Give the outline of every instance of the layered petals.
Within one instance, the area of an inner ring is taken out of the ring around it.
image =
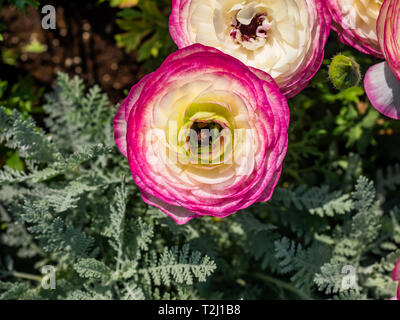
[[[120,150],[128,159],[134,181],[139,187],[145,202],[160,209],[179,224],[183,224],[194,218],[206,215],[225,217],[258,202],[269,200],[281,174],[282,163],[287,151],[289,116],[287,102],[273,79],[266,73],[248,67],[236,59],[213,48],[195,44],[170,55],[158,70],[144,78],[140,83],[133,87],[114,118],[115,141]]]
[[[180,49],[192,44],[198,43],[216,48],[235,57],[250,66],[261,70],[271,75],[276,81],[284,95],[292,97],[304,89],[321,65],[324,54],[324,49],[330,29],[330,18],[324,0],[177,0],[173,0],[173,6],[170,18],[170,32],[173,39]]]
[[[392,72],[396,78],[400,81],[400,18],[399,20],[400,12],[400,0],[385,0],[380,13],[377,26],[378,38],[381,49],[386,60]]]
[[[364,83],[366,92],[373,106],[380,112],[386,116],[395,119],[400,119],[400,22],[399,18],[400,14],[400,0],[385,0],[381,8],[377,25],[377,33],[380,47],[386,61],[371,67],[367,72]]]
[[[380,48],[376,29],[377,27],[377,21],[383,1],[384,0],[327,0],[330,12],[332,16],[332,27],[337,33],[341,41],[346,44],[352,46],[362,52],[382,58],[383,56]]]

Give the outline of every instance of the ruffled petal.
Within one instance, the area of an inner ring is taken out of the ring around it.
[[[287,133],[289,121],[289,111],[286,99],[281,93],[275,81],[267,74],[259,70],[249,68],[238,60],[213,48],[195,44],[172,54],[167,58],[159,69],[142,80],[138,85],[134,86],[115,117],[116,142],[122,151],[126,151],[133,179],[140,189],[145,202],[158,208],[172,218],[179,224],[183,224],[191,219],[205,215],[225,217],[260,201],[265,201],[269,199],[279,178],[287,148]],[[182,162],[186,140],[180,138],[177,129],[184,127],[186,120],[195,121],[196,117],[215,118],[218,123],[224,123],[234,131],[231,141],[234,152],[220,163],[202,165]],[[244,137],[236,133],[245,133]],[[168,128],[173,128],[172,135]]]
[[[119,108],[117,113],[113,120],[114,134],[114,138],[118,148],[125,157],[127,157],[127,144],[126,139],[127,127],[127,123],[125,117],[125,105],[126,104],[122,103]]]
[[[324,0],[252,1],[245,3],[241,0],[225,1],[221,2],[217,0],[174,0],[170,20],[170,32],[173,39],[179,48],[184,48],[195,43],[200,43],[204,45],[214,47],[240,60],[247,65],[265,71],[273,77],[279,86],[283,94],[290,98],[294,96],[304,89],[321,66],[324,55],[324,48],[331,28],[331,18]]]
[[[153,196],[148,193],[142,191],[141,193],[143,198],[144,202],[159,209],[173,219],[178,225],[182,225],[187,223],[192,219],[199,216],[183,207],[171,205]]]
[[[377,30],[379,43],[385,58],[392,72],[396,78],[400,81],[400,27],[399,23],[400,7],[400,0],[387,0],[383,3],[378,20],[377,26]]]
[[[392,273],[392,277],[393,281],[400,281],[400,259],[399,259],[396,264],[394,269]]]
[[[379,112],[388,117],[394,119],[400,119],[400,83],[393,74],[386,62],[383,62],[373,66],[368,70],[364,80],[365,89],[371,103]]]
[[[118,148],[125,157],[127,157],[127,145],[126,141],[127,127],[127,123],[131,109],[135,104],[139,98],[143,88],[146,84],[151,74],[149,74],[142,79],[137,85],[133,86],[127,98],[123,101],[119,107],[118,111],[113,121],[114,133],[114,138]]]
[[[337,33],[339,38],[343,43],[351,46],[364,53],[373,55],[380,58],[384,58],[379,45],[376,29],[377,21],[379,15],[381,4],[375,1],[347,0],[326,0],[332,17],[332,27]]]

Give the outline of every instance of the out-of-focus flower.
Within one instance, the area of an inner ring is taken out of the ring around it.
[[[135,6],[138,4],[139,0],[110,0],[110,5],[113,7],[127,8]],[[101,0],[104,1],[106,0]]]
[[[332,26],[336,31],[341,41],[346,44],[350,45],[365,53],[374,55],[378,57],[383,57],[379,44],[376,29],[377,21],[383,1],[384,0],[327,0],[328,5],[332,16]]]
[[[385,0],[382,6],[379,16],[377,26],[377,33],[380,47],[386,61],[373,66],[369,69],[365,77],[364,83],[366,92],[373,106],[379,111],[386,116],[395,119],[400,119],[400,26],[399,22],[400,10],[400,0]]]
[[[310,80],[320,68],[324,54],[324,48],[330,29],[330,17],[324,0],[183,0],[173,0],[173,6],[170,18],[170,34],[180,49],[195,43],[199,43],[219,49],[228,54],[237,58],[246,64],[264,71],[271,75],[280,87],[283,94],[292,97],[304,89]]]
[[[392,273],[392,277],[393,281],[397,281],[399,282],[397,290],[397,297],[392,299],[395,300],[400,300],[400,259],[399,259],[396,264],[394,269]]]
[[[197,44],[176,52],[167,58],[158,70],[144,78],[132,88],[129,95],[121,105],[114,120],[115,140],[122,153],[127,157],[134,180],[139,187],[145,202],[158,208],[171,217],[179,224],[183,224],[196,217],[210,215],[222,218],[258,202],[269,200],[281,174],[282,163],[287,150],[289,111],[286,100],[272,78],[266,73],[248,67],[236,59],[215,49]]]

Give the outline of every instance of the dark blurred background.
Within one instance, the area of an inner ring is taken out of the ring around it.
[[[31,73],[37,85],[47,88],[50,87],[55,79],[55,74],[60,71],[73,75],[79,75],[90,85],[99,84],[109,96],[112,102],[118,102],[124,95],[124,89],[128,89],[148,71],[149,67],[144,65],[144,59],[139,62],[137,58],[138,52],[134,50],[153,38],[159,32],[150,22],[145,30],[140,30],[140,26],[125,18],[130,14],[135,1],[121,1],[120,5],[113,7],[115,2],[93,0],[83,1],[54,0],[50,1],[41,1],[38,9],[27,5],[25,12],[13,6],[5,6],[1,12],[1,20],[5,26],[3,34],[4,40],[1,44],[1,55],[0,78],[6,79],[10,82],[16,82],[22,77]],[[41,7],[50,4],[56,8],[57,16],[57,28],[53,30],[44,30],[41,26],[41,20],[45,15],[41,13]],[[167,2],[160,1],[157,9],[164,13],[163,32],[168,32],[166,23],[170,8]],[[154,45],[161,46],[153,41],[145,49],[154,53]],[[159,62],[159,54],[157,53],[152,56],[156,67]],[[163,44],[168,52],[172,49],[171,39],[168,44]],[[132,43],[141,40],[139,44]]]

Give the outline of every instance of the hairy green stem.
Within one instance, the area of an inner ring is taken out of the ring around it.
[[[25,279],[30,280],[41,282],[42,280],[42,276],[35,275],[21,272],[13,271],[9,272],[8,271],[8,275],[13,276],[17,278]]]

